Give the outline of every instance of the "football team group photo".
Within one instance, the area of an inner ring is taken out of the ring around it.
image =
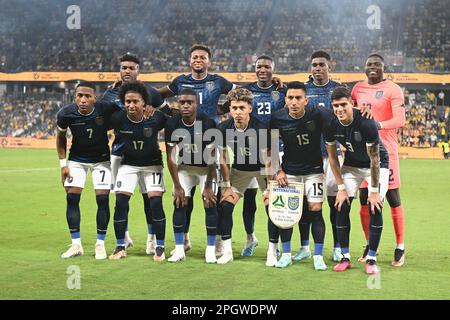
[[[152,300],[315,299],[450,299],[448,271],[448,222],[450,98],[450,41],[447,35],[448,8],[443,1],[345,1],[339,6],[331,0],[309,3],[289,0],[237,1],[142,1],[130,2],[44,1],[21,2],[1,13],[0,86],[0,160],[1,210],[5,220],[0,230],[7,270],[0,278],[3,299],[148,299]],[[23,25],[8,24],[22,15]]]

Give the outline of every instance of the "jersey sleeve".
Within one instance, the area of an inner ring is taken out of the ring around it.
[[[334,135],[336,131],[336,127],[333,122],[334,121],[329,121],[328,123],[324,124],[323,134],[326,144],[330,145],[334,145],[336,144],[336,140]]]
[[[159,109],[165,106],[166,104],[166,102],[159,92],[158,90],[153,87],[150,87],[149,90],[150,95],[151,99],[151,104],[154,108]]]
[[[371,119],[366,119],[362,118],[361,128],[361,132],[364,137],[365,137],[366,143],[368,145],[378,144],[379,138],[379,136],[377,126],[375,121]]]
[[[57,114],[57,126],[60,131],[66,131],[69,125],[69,121],[68,120],[66,116],[65,118],[65,114],[64,109],[61,109]]]
[[[119,130],[121,126],[125,119],[126,111],[124,110],[122,110],[119,112],[114,113],[111,117],[111,127],[114,129]]]
[[[222,77],[220,77],[220,82],[221,92],[222,94],[226,94],[230,91],[236,88],[236,85],[235,85],[226,79]]]
[[[107,115],[110,115],[118,111],[122,110],[122,109],[119,105],[114,102],[106,101],[101,101],[101,102],[103,105],[104,110]]]
[[[380,122],[381,128],[387,130],[392,129],[396,129],[404,126],[406,121],[404,105],[404,96],[403,92],[399,86],[393,83],[390,92],[390,97],[389,97],[392,110],[392,118],[388,120]]]
[[[204,129],[216,129],[217,127],[216,123],[212,120],[208,118],[207,119],[203,121],[207,121],[206,124],[206,128]],[[207,148],[211,148],[214,146],[215,140],[214,136],[212,136],[210,140],[205,141],[206,145]],[[218,144],[221,145],[222,141],[218,141]]]
[[[332,121],[334,116],[333,112],[329,109],[325,108],[318,108],[318,109],[320,116],[320,120],[319,120],[322,124],[322,134],[325,134],[325,128],[329,126],[329,125]]]
[[[168,119],[170,118],[167,115],[160,111],[156,111],[155,114],[158,117],[157,122],[157,127],[158,131],[164,129]]]
[[[218,141],[217,140],[219,147],[223,150],[224,148],[225,150],[227,146],[226,137],[226,124],[228,120],[226,120],[217,125],[217,129],[221,132],[222,135],[222,139]]]
[[[356,83],[353,88],[351,94],[352,100],[353,100],[355,104],[354,106],[357,107],[357,97],[356,93],[359,86],[359,85],[360,84]]]
[[[175,121],[167,121],[165,127],[164,135],[165,137],[165,141],[168,145],[173,147],[174,146],[176,145],[176,140],[175,142],[172,138],[172,135],[175,129],[174,122]]]
[[[172,80],[172,81],[168,86],[169,90],[170,90],[176,95],[178,95],[178,91],[179,77],[176,77],[176,78]]]
[[[107,88],[103,94],[100,100],[101,101],[110,101],[110,96],[109,98],[110,92],[110,88]]]

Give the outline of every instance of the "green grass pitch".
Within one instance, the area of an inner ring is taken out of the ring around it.
[[[351,249],[353,268],[343,274],[331,272],[331,228],[326,205],[323,212],[327,227],[324,255],[329,268],[324,272],[315,272],[311,261],[296,263],[284,270],[264,267],[267,247],[266,218],[262,205],[258,205],[255,230],[260,244],[253,257],[244,258],[239,255],[246,239],[242,219],[242,200],[234,212],[233,246],[235,254],[235,261],[226,265],[207,265],[204,261],[204,250],[206,243],[206,233],[204,225],[204,213],[200,202],[196,200],[191,226],[192,249],[187,255],[187,260],[179,264],[156,263],[145,254],[146,226],[140,194],[131,199],[129,229],[135,243],[125,259],[118,261],[96,261],[93,256],[95,240],[95,215],[96,207],[90,177],[81,200],[81,230],[85,256],[66,260],[59,258],[70,242],[65,215],[65,194],[60,182],[58,163],[55,150],[20,150],[0,149],[0,258],[2,269],[0,276],[0,299],[284,299],[450,299],[450,211],[449,207],[450,175],[450,161],[428,160],[401,160],[402,185],[401,194],[406,216],[406,242],[407,256],[405,266],[397,269],[390,266],[394,248],[394,238],[389,206],[385,205],[384,216],[385,225],[380,246],[379,262],[381,273],[379,279],[369,279],[363,271],[363,265],[356,262],[356,258],[361,254],[364,242],[359,220],[358,203],[354,203],[352,214]],[[169,252],[174,246],[171,217],[173,212],[170,193],[164,195],[165,212],[167,217],[166,246]],[[74,265],[80,269],[80,289],[67,289],[68,267]],[[115,242],[112,217],[106,243],[108,254],[113,250]],[[295,227],[292,245],[294,252],[299,246],[299,232]],[[167,189],[172,190],[171,180],[167,171],[166,179]],[[114,210],[114,195],[111,199],[111,216]]]

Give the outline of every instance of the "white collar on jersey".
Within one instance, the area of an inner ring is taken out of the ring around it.
[[[206,77],[210,74],[206,73],[205,77],[204,77],[201,79],[197,79],[193,77],[192,72],[191,74],[192,78],[196,81],[201,81],[205,79],[206,79]]]
[[[82,114],[79,110],[78,105],[77,107],[77,111],[80,115],[84,116],[88,116],[92,114],[95,110],[95,105],[92,111],[88,114]]]
[[[234,128],[235,126],[236,131],[241,132],[245,132],[247,130],[248,126],[248,123],[247,126],[243,129],[237,128],[235,123],[233,121]]]
[[[274,86],[273,82],[270,86],[266,87],[263,87],[259,86],[258,82],[256,82],[257,87],[264,90],[268,89]]]
[[[304,117],[306,113],[306,109],[305,109],[303,114],[301,116],[297,117],[293,116],[288,110],[288,115],[292,118],[296,120],[300,119]]]
[[[345,124],[343,123],[339,120],[338,120],[341,125],[345,127],[347,127],[351,125],[354,121],[354,117],[351,122],[349,124]]]
[[[194,118],[194,122],[190,125],[186,124],[181,117],[181,120],[184,126],[189,127],[190,127],[194,126],[196,120]]]
[[[127,114],[127,117],[131,122],[136,123],[140,123],[144,120],[144,116],[142,116],[141,120],[137,121],[132,120]]]
[[[314,86],[319,87],[323,87],[327,85],[329,85],[327,84],[331,81],[330,80],[329,78],[328,80],[325,84],[321,85],[316,84],[313,79],[313,82],[312,82]]]

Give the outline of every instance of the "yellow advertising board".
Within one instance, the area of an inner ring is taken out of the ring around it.
[[[115,72],[22,72],[20,73],[0,73],[0,82],[62,82],[78,80],[82,80],[94,82],[113,82],[119,78],[119,74]],[[390,79],[395,82],[401,84],[446,84],[450,83],[450,74],[407,73],[386,73],[386,78]],[[162,73],[144,73],[139,76],[139,80],[147,82],[156,82],[161,83],[170,82],[176,77],[182,73]],[[256,81],[256,75],[253,73],[217,73],[234,83],[247,83]],[[333,80],[344,83],[360,81],[366,79],[365,73],[333,73],[330,75]],[[294,73],[292,74],[277,74],[276,76],[280,77],[282,81],[288,82],[293,81],[306,81],[310,73]]]

